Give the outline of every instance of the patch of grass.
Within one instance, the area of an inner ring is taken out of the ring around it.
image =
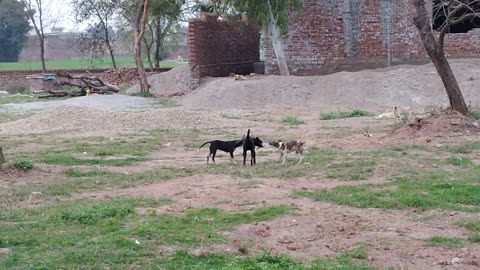
[[[432,246],[441,247],[445,247],[450,249],[454,249],[464,247],[465,243],[462,239],[458,238],[453,238],[437,236],[434,236],[427,240],[428,244]]]
[[[225,239],[219,232],[232,229],[239,224],[268,220],[292,212],[289,208],[281,206],[264,207],[245,212],[226,212],[216,209],[191,209],[181,216],[165,214],[155,214],[155,210],[148,214],[140,214],[134,210],[138,207],[158,207],[172,202],[167,200],[128,199],[120,198],[107,201],[75,201],[49,206],[27,209],[15,210],[9,214],[4,211],[0,211],[0,247],[12,249],[8,256],[0,258],[0,269],[56,269],[60,265],[66,269],[102,269],[107,266],[112,269],[128,269],[134,264],[146,269],[161,263],[166,264],[174,259],[157,255],[162,246],[207,246],[214,243],[224,243]],[[229,261],[235,258],[229,256]],[[179,268],[174,269],[182,269],[179,261]],[[185,258],[184,254],[179,258]]]
[[[83,172],[75,169],[68,169],[65,173],[68,177],[72,177],[76,178],[83,177],[96,177],[110,175],[111,173],[103,171],[97,170],[92,170]]]
[[[453,146],[447,146],[446,149],[449,152],[456,154],[467,154],[471,153],[475,150],[480,150],[480,142],[469,142],[464,144]]]
[[[224,113],[220,114],[221,117],[227,119],[241,119],[241,117],[233,115],[225,114]]]
[[[320,119],[323,120],[331,120],[347,118],[358,117],[369,116],[373,116],[373,113],[361,110],[352,110],[354,111],[344,112],[337,112],[323,113],[320,115]]]
[[[110,58],[105,58],[101,59],[97,59],[93,60],[86,59],[82,60],[76,59],[71,60],[67,60],[47,61],[46,63],[47,69],[78,69],[101,68],[112,68],[112,63]],[[22,62],[6,63],[4,62],[0,63],[0,70],[41,70],[41,63],[38,61],[34,62]],[[136,66],[135,62],[133,57],[116,57],[117,68],[128,67],[132,68]],[[186,63],[174,61],[164,61],[160,63],[160,67],[164,68],[167,67],[176,67],[181,65],[185,65]],[[146,67],[148,67],[148,63],[145,59],[144,63]]]
[[[321,190],[314,192],[298,192],[294,193],[295,196],[306,197],[319,201],[327,201],[339,204],[362,208],[367,208],[371,207],[376,208],[393,209],[416,208],[421,210],[434,209],[439,209],[463,211],[468,212],[480,212],[480,185],[478,185],[478,177],[480,174],[480,167],[467,172],[456,174],[454,179],[450,179],[446,173],[442,173],[423,175],[412,179],[402,178],[392,182],[380,185],[341,186],[327,190]]]
[[[464,227],[470,231],[475,232],[480,232],[480,219],[464,219],[466,220],[462,220],[455,223],[458,225]]]
[[[24,103],[29,102],[33,102],[38,101],[38,98],[34,96],[28,95],[21,94],[17,95],[14,95],[0,96],[0,105],[7,104]]]
[[[324,270],[322,269],[337,270],[345,269],[354,270],[367,270],[372,269],[367,266],[350,262],[340,262],[336,259],[330,260],[316,260],[308,264],[303,264],[292,259],[285,255],[274,255],[266,253],[252,257],[235,257],[216,253],[203,256],[194,256],[184,251],[179,251],[165,260],[160,262],[161,269],[192,270],[202,270],[206,269],[217,270],[300,270]]]
[[[151,98],[155,97],[152,93],[148,92],[135,92],[137,93],[132,93],[131,96],[143,97],[147,98]]]
[[[55,200],[55,196],[69,196],[75,193],[88,191],[101,190],[107,188],[128,188],[142,184],[146,184],[169,180],[178,177],[186,176],[194,174],[193,170],[186,168],[186,169],[171,167],[162,167],[155,170],[132,174],[125,174],[94,170],[82,172],[75,169],[67,170],[67,177],[54,179],[29,185],[16,186],[14,192],[9,188],[4,188],[0,187],[0,197],[8,199],[8,201],[21,202],[29,198],[32,192],[40,192],[44,195],[39,199],[46,200]],[[7,202],[0,199],[0,207]]]
[[[281,120],[281,122],[287,124],[291,126],[301,125],[305,123],[304,121],[300,119],[295,116],[287,116]]]
[[[480,235],[478,234],[474,234],[476,235],[473,235],[469,237],[469,241],[475,243],[480,243]]]
[[[59,165],[69,166],[78,165],[99,165],[120,167],[123,166],[128,166],[138,162],[144,161],[145,158],[132,157],[117,159],[82,159],[76,158],[70,155],[62,153],[52,154],[45,157],[40,161],[41,163]]]
[[[473,164],[471,160],[467,158],[457,157],[451,157],[447,159],[447,163],[454,166],[469,166]]]
[[[335,163],[328,166],[327,174],[327,178],[341,179],[352,180],[365,180],[372,176],[373,176],[375,168],[376,162],[373,160],[354,160],[356,161],[351,161],[340,163]]]
[[[470,117],[476,120],[479,120],[480,118],[480,111],[470,111],[469,114]]]
[[[31,161],[27,160],[19,160],[14,162],[13,166],[19,169],[25,170],[29,170],[33,169],[33,165]]]

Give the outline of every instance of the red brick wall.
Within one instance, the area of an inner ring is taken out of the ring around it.
[[[424,50],[416,28],[413,24],[414,10],[411,0],[346,0],[342,1],[330,0],[304,0],[304,9],[299,16],[291,16],[292,23],[287,34],[283,39],[291,74],[296,75],[307,75],[326,74],[344,70],[355,70],[407,63],[415,64],[427,62],[428,58]],[[449,34],[446,40],[446,53],[452,57],[464,57],[479,56],[480,50],[480,29],[475,29],[465,34]],[[267,74],[277,74],[278,70],[273,50],[267,36],[266,41],[265,62]]]
[[[200,18],[193,19],[189,21],[188,36],[189,64],[193,81],[193,87],[198,86],[199,79],[206,76],[217,77],[227,76],[231,73],[246,74],[253,72],[253,63],[259,61],[259,33],[258,29],[246,26],[240,22],[234,22],[233,20],[225,21],[218,20],[217,17],[210,14],[202,14]]]

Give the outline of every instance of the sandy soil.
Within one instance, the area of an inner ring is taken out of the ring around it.
[[[255,109],[278,105],[304,107],[313,108],[320,111],[331,111],[361,109],[378,112],[383,111],[396,105],[404,109],[408,107],[422,112],[426,107],[447,105],[448,101],[440,79],[436,73],[432,64],[420,66],[397,66],[384,69],[368,70],[356,72],[341,72],[326,76],[296,77],[264,76],[250,77],[244,81],[235,81],[231,78],[214,78],[206,79],[200,87],[185,96],[176,99],[187,108],[230,108]],[[475,107],[480,107],[479,83],[480,59],[469,59],[467,60],[452,60],[452,68],[463,91],[467,103]]]

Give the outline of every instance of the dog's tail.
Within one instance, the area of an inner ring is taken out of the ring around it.
[[[207,141],[209,142],[206,142],[199,147],[200,150],[203,146],[204,146],[209,143],[211,143],[211,141]]]
[[[251,137],[250,136],[250,129],[248,129],[247,134],[247,138]]]

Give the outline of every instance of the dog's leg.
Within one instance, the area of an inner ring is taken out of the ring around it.
[[[252,158],[253,164],[254,165],[256,165],[256,153],[254,149],[251,151]]]
[[[303,154],[300,154],[300,156],[298,164],[299,164],[303,161],[304,157]]]
[[[280,155],[278,161],[277,159],[277,163],[280,163],[283,158],[284,153],[282,152],[284,151],[279,151]]]
[[[286,160],[287,154],[285,154],[281,157],[283,157],[282,164],[283,166],[285,164]]]
[[[235,164],[234,155],[233,157],[233,152],[230,152],[230,154],[231,160],[230,158],[231,162],[231,163]]]
[[[243,164],[245,167],[246,163],[247,151],[244,149],[243,152]]]
[[[212,160],[215,165],[215,159],[216,151],[215,149],[212,153]]]
[[[209,164],[209,160],[212,154],[212,152],[210,152],[207,157],[207,166]]]

